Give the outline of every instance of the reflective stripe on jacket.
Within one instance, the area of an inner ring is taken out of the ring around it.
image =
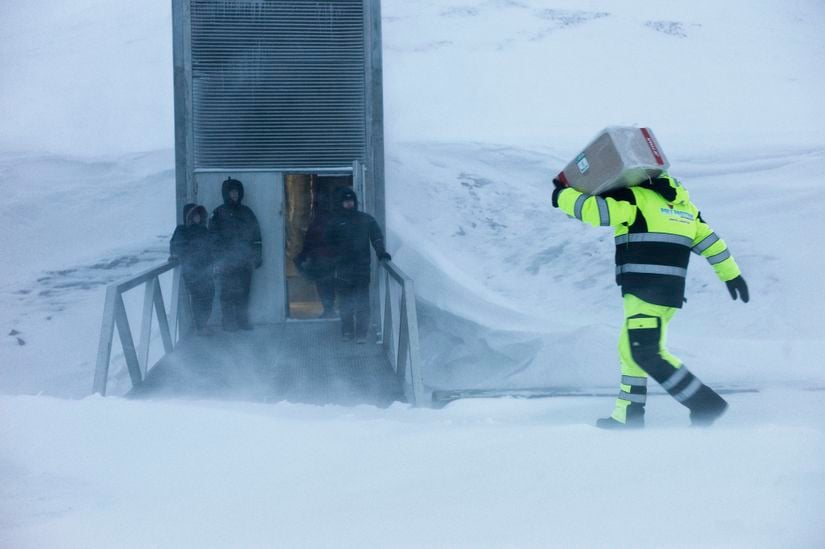
[[[723,240],[717,236],[704,220],[680,183],[668,175],[663,175],[643,185],[615,190],[600,196],[585,194],[571,188],[562,189],[554,198],[560,208],[569,215],[594,226],[611,226],[615,228],[616,260],[616,281],[622,288],[623,295],[630,293],[650,303],[673,307],[682,307],[687,269],[691,251],[706,258],[722,281],[728,281],[739,275],[740,271]]]

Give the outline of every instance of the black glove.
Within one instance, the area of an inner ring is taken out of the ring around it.
[[[733,279],[726,282],[726,284],[732,299],[737,300],[737,293],[744,303],[749,302],[749,293],[747,285],[743,277],[740,275]]]
[[[377,258],[378,256],[379,261],[389,261],[392,259],[390,254],[386,252],[381,252],[383,253],[378,254]]]
[[[554,208],[559,208],[558,199],[558,195],[565,189],[569,187],[567,185],[555,177],[552,181],[555,188],[552,194],[551,203]]]

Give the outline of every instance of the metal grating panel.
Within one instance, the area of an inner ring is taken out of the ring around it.
[[[349,166],[355,159],[365,160],[365,49],[363,0],[191,0],[191,41],[193,93],[194,160],[196,169],[217,168],[283,168],[308,166],[326,167]]]

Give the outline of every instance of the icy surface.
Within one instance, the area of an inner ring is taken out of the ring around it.
[[[670,349],[711,385],[759,390],[728,395],[732,410],[710,430],[689,429],[685,410],[666,396],[651,396],[647,431],[624,434],[598,432],[591,423],[612,408],[611,397],[458,401],[438,410],[228,402],[132,401],[116,397],[89,397],[105,284],[163,261],[174,220],[171,29],[169,1],[58,0],[47,4],[8,0],[0,4],[0,186],[0,216],[0,546],[5,547],[656,547],[821,547],[825,532],[818,517],[825,506],[825,368],[825,261],[820,240],[825,226],[817,198],[825,181],[825,74],[823,70],[825,10],[818,1],[640,2],[507,0],[383,2],[388,228],[392,257],[417,283],[426,383],[435,388],[574,386],[613,389],[618,376],[615,345],[622,307],[612,276],[612,234],[568,219],[549,206],[550,177],[605,125],[650,125],[704,216],[731,247],[751,287],[752,303],[733,302],[704,260],[693,258],[688,281],[688,302],[671,325]],[[129,387],[121,356],[115,354],[111,384],[115,396]],[[126,305],[140,307],[140,291]]]

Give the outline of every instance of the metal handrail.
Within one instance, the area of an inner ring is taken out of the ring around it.
[[[153,313],[157,320],[165,353],[171,353],[178,340],[181,297],[181,274],[176,261],[169,261],[128,279],[107,286],[93,388],[93,392],[105,396],[106,392],[115,328],[119,335],[127,368],[133,387],[140,385],[145,378],[148,368]],[[409,401],[416,406],[431,406],[432,397],[425,388],[420,365],[419,335],[414,284],[412,279],[389,260],[379,263],[379,301],[380,307],[379,342],[383,347]],[[139,344],[135,345],[122,294],[144,284],[144,299]],[[159,280],[159,276],[175,268],[171,300],[171,310],[167,316]]]
[[[423,381],[420,362],[418,325],[414,285],[413,280],[390,261],[381,261],[379,271],[379,288],[380,324],[379,341],[382,345],[398,378],[402,383],[408,400],[415,406],[431,406],[432,397],[426,391]]]
[[[165,353],[172,352],[178,339],[179,302],[181,278],[177,260],[170,260],[163,264],[152,268],[126,280],[112,284],[107,287],[93,387],[93,392],[105,396],[106,392],[114,333],[116,327],[119,336],[127,368],[133,387],[141,384],[148,370],[149,353],[150,349],[153,311],[156,316]],[[139,343],[136,348],[123,298],[124,293],[144,284],[144,300]],[[167,315],[160,284],[159,276],[175,268],[171,300],[171,312]]]

